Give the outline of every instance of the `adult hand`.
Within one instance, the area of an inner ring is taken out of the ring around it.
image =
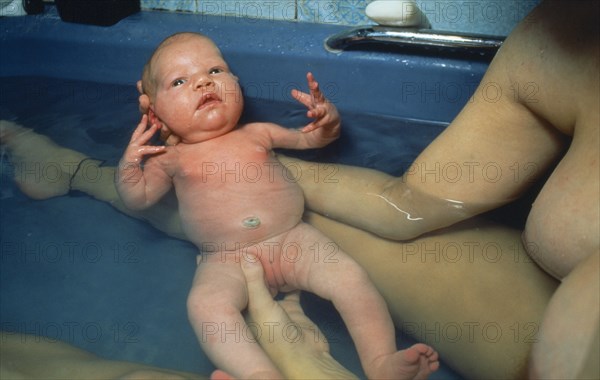
[[[243,260],[242,267],[247,283],[249,296],[248,313],[248,322],[257,326],[268,326],[268,334],[263,328],[263,333],[257,337],[258,342],[276,365],[286,379],[356,379],[358,378],[342,366],[330,355],[329,346],[323,334],[318,328],[305,314],[300,305],[299,291],[289,293],[282,301],[275,301],[268,290],[265,280],[262,266],[258,260]],[[222,379],[228,376],[221,371],[216,371],[212,377]]]

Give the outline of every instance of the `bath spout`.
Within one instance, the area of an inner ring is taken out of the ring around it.
[[[503,42],[503,37],[485,35],[465,34],[452,32],[436,31],[429,29],[421,29],[374,25],[355,28],[329,37],[325,42],[325,47],[329,52],[339,53],[346,49],[352,48],[389,46],[399,48],[405,48],[412,51],[432,54],[453,55],[489,58],[493,57]]]

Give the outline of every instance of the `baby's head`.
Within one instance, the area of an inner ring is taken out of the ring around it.
[[[152,102],[156,93],[157,81],[157,71],[161,66],[161,64],[168,64],[170,56],[165,51],[168,47],[192,40],[196,40],[206,45],[210,52],[222,58],[221,52],[211,39],[199,33],[189,32],[180,32],[172,35],[163,40],[156,48],[150,58],[144,66],[142,74],[142,83],[143,93],[149,96]],[[162,61],[161,58],[167,58]]]
[[[178,33],[167,38],[158,46],[143,69],[142,86],[144,94],[148,96],[150,101],[150,117],[152,122],[159,122],[184,140],[188,137],[188,141],[200,141],[229,131],[236,126],[243,108],[243,99],[237,78],[231,72],[219,49],[208,37],[195,33]]]

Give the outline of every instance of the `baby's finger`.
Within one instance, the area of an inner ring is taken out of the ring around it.
[[[307,112],[307,116],[311,118],[318,119],[320,119],[326,116],[327,112],[327,110],[323,107],[313,107]]]
[[[160,127],[156,124],[152,124],[142,135],[141,138],[142,138],[147,141],[148,141],[158,132],[159,128]]]
[[[166,148],[165,146],[151,146],[147,145],[139,148],[138,152],[142,155],[151,155],[163,152]]]
[[[325,98],[322,92],[321,91],[318,83],[314,78],[313,74],[309,72],[307,75],[308,84],[310,90],[313,103],[320,103],[325,102]]]
[[[296,89],[293,89],[291,93],[293,98],[304,105],[309,108],[313,107],[313,103],[311,94],[305,93]]]
[[[165,151],[166,147],[162,146],[156,146],[145,145],[141,146],[130,146],[126,151],[123,157],[123,161],[133,163],[140,163],[144,156],[154,155],[162,153]]]
[[[304,133],[308,133],[320,128],[315,122],[313,122],[309,124],[300,129],[301,132]]]
[[[147,115],[143,115],[141,120],[140,122],[135,129],[130,140],[130,142],[132,142],[138,139],[143,133],[146,129],[147,127],[147,123],[148,119]]]
[[[155,135],[159,128],[157,124],[152,124],[149,128],[140,135],[134,142],[135,144],[139,145],[143,145],[150,141],[153,136]]]

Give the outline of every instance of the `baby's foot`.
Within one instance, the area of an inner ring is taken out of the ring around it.
[[[277,372],[275,371],[263,371],[263,372],[252,374],[244,379],[251,380],[280,380],[284,378]],[[221,370],[215,370],[210,377],[211,380],[237,380],[227,373]]]
[[[71,178],[79,165],[87,156],[75,151],[59,146],[46,136],[40,135],[11,121],[0,120],[0,141],[2,148],[6,150],[14,167],[14,179],[18,187],[28,196],[35,199],[44,199],[67,194],[70,189]]]
[[[390,355],[378,358],[378,361],[376,370],[368,374],[369,378],[378,379],[417,380],[427,379],[428,375],[437,370],[439,367],[438,353],[431,347],[424,344],[418,343],[409,348]]]

